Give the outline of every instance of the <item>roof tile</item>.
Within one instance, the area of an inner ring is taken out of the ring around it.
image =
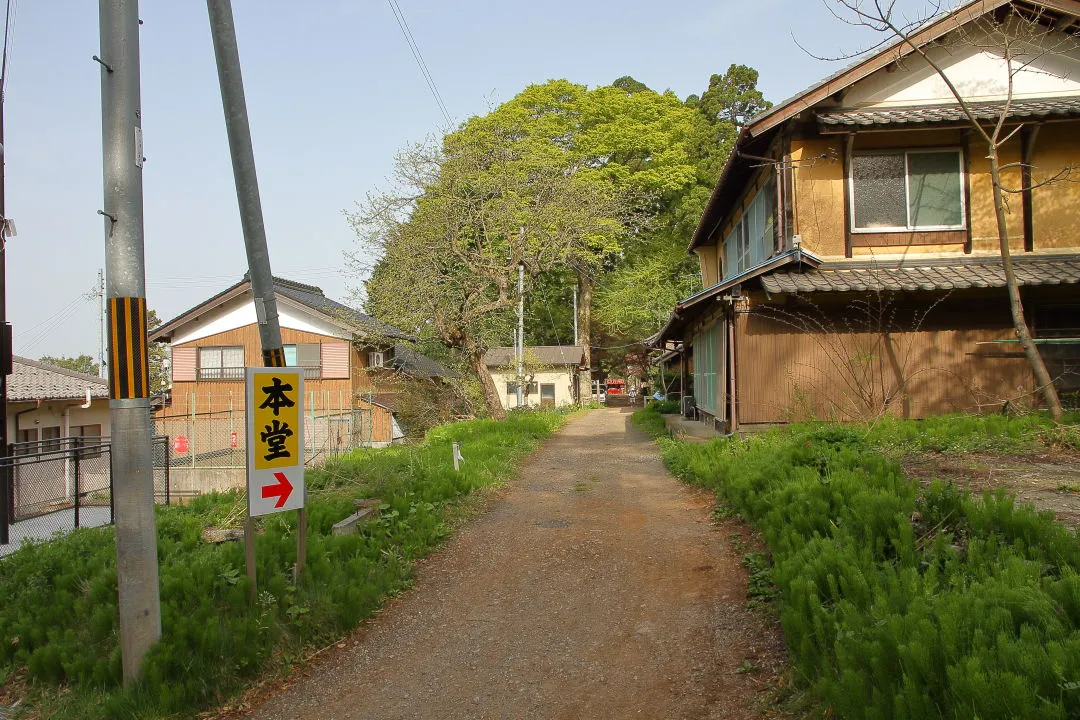
[[[761,277],[762,286],[770,293],[943,290],[1005,287],[1004,265],[998,258],[966,258],[952,261],[945,260],[914,265],[886,265],[880,263],[872,267],[851,266],[856,263],[827,265],[801,272],[772,273]],[[1080,283],[1080,256],[1044,257],[1014,257],[1018,283],[1022,285],[1059,285]]]

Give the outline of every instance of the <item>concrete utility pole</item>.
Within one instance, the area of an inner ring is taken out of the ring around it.
[[[240,213],[253,296],[259,328],[263,365],[269,367],[286,367],[266,237],[235,29],[231,0],[207,0],[207,5]],[[254,589],[256,575],[254,538],[256,525],[250,514],[245,521],[245,542],[246,568]],[[300,508],[298,520],[298,554],[296,568],[297,576],[302,571],[304,563],[304,539],[306,535],[306,511]]]
[[[575,284],[573,295],[573,328],[574,346],[577,346],[579,342],[578,325],[578,286]]]
[[[161,628],[150,423],[145,288],[142,167],[143,163],[140,94],[139,23],[137,0],[99,0],[102,103],[104,205],[106,248],[106,286],[109,316],[109,359],[112,486],[116,537],[121,649],[125,685],[136,681],[145,652],[160,638]]]
[[[4,138],[4,90],[2,82],[3,74],[0,72],[0,417],[4,418],[0,432],[0,460],[7,458],[9,442],[7,424],[7,377],[12,371],[12,334],[6,313],[6,243],[7,227],[6,218],[4,156],[3,146]],[[10,469],[5,466],[0,472],[0,544],[9,544],[9,523],[13,516],[13,490],[10,479]]]
[[[520,409],[524,404],[524,364],[523,360],[524,348],[524,330],[523,297],[524,264],[519,262],[518,285],[519,301],[518,305],[517,358],[517,404]]]

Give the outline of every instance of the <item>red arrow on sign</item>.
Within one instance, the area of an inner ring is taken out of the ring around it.
[[[284,472],[276,472],[272,475],[278,480],[277,484],[262,487],[261,493],[263,499],[275,497],[279,497],[274,507],[281,508],[286,502],[294,489]]]

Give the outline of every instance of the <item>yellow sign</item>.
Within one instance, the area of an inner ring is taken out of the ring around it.
[[[246,373],[246,446],[248,477],[248,501],[249,515],[255,516],[301,508],[305,502],[304,468],[303,383],[303,370],[299,368],[247,368]]]
[[[254,448],[253,457],[255,469],[260,470],[296,465],[299,457],[299,441],[302,420],[299,411],[301,390],[297,382],[295,372],[270,372],[253,372],[253,387],[254,403],[252,409],[254,425]]]

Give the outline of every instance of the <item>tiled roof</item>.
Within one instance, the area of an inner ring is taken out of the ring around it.
[[[800,273],[790,272],[761,276],[762,287],[768,292],[778,293],[956,290],[974,288],[996,288],[1005,286],[1004,268],[1000,258],[982,257],[959,260],[893,264],[883,263],[850,263],[827,265]],[[1022,285],[1056,285],[1080,283],[1080,255],[1050,257],[1023,257],[1013,258],[1018,282]]]
[[[274,282],[275,295],[290,299],[358,332],[389,339],[415,341],[415,336],[325,296],[321,288],[275,277]],[[163,324],[149,334],[151,340],[170,337],[177,327],[185,323],[189,317],[250,292],[249,277],[246,273],[241,281]]]
[[[407,374],[431,378],[446,377],[455,378],[461,375],[457,372],[446,368],[434,360],[405,345],[394,345],[393,356],[391,364],[394,369]]]
[[[44,400],[66,400],[85,399],[88,387],[92,398],[108,398],[108,382],[101,378],[15,356],[13,360],[13,373],[8,377],[7,392],[7,399],[14,402]]]
[[[386,338],[406,340],[415,340],[415,337],[391,325],[382,322],[369,315],[326,297],[320,288],[274,277],[275,293],[289,298],[321,313],[351,326],[360,331]]]
[[[869,109],[838,110],[817,112],[817,117],[820,123],[831,126],[863,126],[968,121],[959,104],[939,105]],[[1012,103],[1008,113],[1010,117],[1036,117],[1063,116],[1080,114],[1080,97],[1062,97],[1024,100],[1017,100]],[[970,104],[973,113],[979,120],[997,120],[1004,107],[1004,102],[987,102]]]
[[[568,365],[579,366],[584,360],[584,348],[580,346],[527,346],[525,350],[525,362],[543,365]],[[484,356],[485,365],[489,367],[497,367],[509,365],[515,361],[515,347],[497,347],[487,351]]]

